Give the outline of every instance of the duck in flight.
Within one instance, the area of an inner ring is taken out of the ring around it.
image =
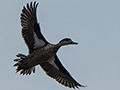
[[[61,46],[72,44],[79,44],[75,42],[74,42],[69,38],[62,39],[58,44],[51,44],[48,42],[46,40],[42,34],[41,31],[39,24],[37,21],[36,15],[36,11],[38,4],[39,3],[34,2],[33,4],[32,1],[29,5],[27,2],[27,6],[22,8],[21,19],[20,17],[21,21],[22,31],[22,36],[25,42],[28,47],[29,51],[29,55],[27,56],[23,54],[21,54],[15,55],[19,58],[14,60],[16,63],[17,64],[13,65],[17,67],[16,72],[19,72],[20,70],[20,74],[26,75],[30,75],[32,71],[34,74],[35,72],[35,66],[40,65],[42,69],[46,72],[47,75],[54,79],[58,82],[67,87],[71,88],[75,88],[84,87],[84,86],[78,83],[70,74],[64,67],[59,60],[56,54],[58,50]]]

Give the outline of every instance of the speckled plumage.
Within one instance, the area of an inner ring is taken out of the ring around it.
[[[16,62],[17,62],[14,66],[18,67],[16,68],[17,72],[21,71],[20,72],[20,74],[26,75],[31,74],[31,72],[35,73],[35,67],[36,65],[40,65],[42,69],[46,72],[46,74],[54,79],[63,85],[68,87],[71,88],[75,88],[84,87],[84,86],[80,84],[72,78],[72,77],[69,73],[63,66],[59,60],[56,54],[60,47],[65,45],[74,44],[78,44],[74,42],[69,38],[62,39],[58,44],[52,44],[48,43],[46,39],[43,36],[41,32],[41,30],[38,23],[37,22],[36,15],[36,11],[38,4],[39,3],[34,2],[32,5],[32,1],[29,5],[28,3],[27,6],[23,8],[21,15],[21,19],[22,33],[23,38],[25,42],[28,47],[29,51],[29,55],[28,56],[21,54],[19,54],[17,55],[18,59],[13,60]]]

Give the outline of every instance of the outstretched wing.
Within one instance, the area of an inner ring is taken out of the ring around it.
[[[47,44],[48,43],[45,38],[44,38],[42,34],[38,23],[37,22],[36,11],[38,4],[39,3],[34,2],[34,3],[33,5],[31,1],[30,6],[27,2],[27,6],[25,8],[24,6],[21,14],[21,21],[22,31],[22,35],[24,39],[24,40],[27,45],[29,49],[30,54],[34,49],[35,49],[39,48]]]
[[[68,71],[65,69],[59,60],[56,54],[55,56],[51,58],[52,59],[47,62],[41,64],[42,69],[46,72],[46,74],[54,79],[58,82],[67,87],[71,88],[75,88],[84,87],[84,86],[80,84],[72,78]]]

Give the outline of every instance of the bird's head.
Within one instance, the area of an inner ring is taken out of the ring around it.
[[[79,43],[74,42],[69,38],[65,38],[63,39],[59,42],[59,44],[60,46],[72,44],[76,44],[75,45]]]

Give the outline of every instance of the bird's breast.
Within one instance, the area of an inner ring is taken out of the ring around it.
[[[55,55],[58,49],[54,47],[50,46],[52,47],[46,47],[48,46],[41,48],[40,48],[36,50],[32,53],[31,54],[29,57],[30,60],[28,61],[32,64],[34,64],[32,66],[40,64],[44,62],[46,62],[52,57]]]

